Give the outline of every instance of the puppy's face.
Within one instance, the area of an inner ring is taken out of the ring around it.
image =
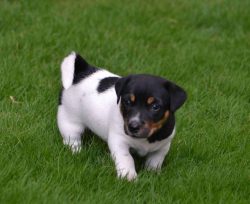
[[[178,86],[173,83],[162,78],[148,75],[132,75],[122,78],[117,81],[115,88],[117,95],[117,104],[121,99],[120,107],[121,111],[124,121],[124,130],[126,134],[136,138],[148,138],[159,130],[165,124],[168,119],[169,115],[176,111],[180,106],[182,106],[186,99],[186,94],[184,90]]]

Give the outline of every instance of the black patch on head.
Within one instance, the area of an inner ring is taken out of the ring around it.
[[[75,63],[74,76],[73,80],[73,84],[77,84],[78,83],[83,79],[88,76],[94,73],[99,70],[99,69],[90,65],[78,54],[76,54]]]
[[[182,88],[171,82],[163,78],[149,75],[139,74],[141,75],[132,75],[119,79],[115,85],[115,88],[117,96],[117,103],[121,99],[120,110],[126,125],[124,129],[128,128],[128,122],[135,114],[140,113],[140,122],[145,124],[149,123],[156,123],[162,119],[163,119],[165,113],[169,110],[169,116],[160,129],[159,129],[152,135],[147,139],[149,143],[162,140],[168,138],[172,133],[174,129],[175,125],[175,119],[174,115],[175,111],[181,107],[184,103],[186,99],[186,92]],[[147,126],[145,127],[141,126],[141,136],[139,130],[139,135],[136,135],[137,138],[143,137],[147,134]],[[155,101],[149,104],[148,105],[147,101],[149,97],[154,97]],[[132,93],[136,98],[135,102],[131,101],[128,96],[130,96]],[[130,132],[131,136],[133,136]]]
[[[119,79],[119,77],[105,77],[107,78],[103,78],[102,81],[101,79],[97,88],[97,90],[100,94],[101,93],[105,91],[115,85],[115,84]]]
[[[62,105],[62,94],[64,89],[63,86],[60,90],[59,95],[58,104],[61,105]]]
[[[169,137],[172,133],[174,129],[175,125],[175,118],[174,113],[171,112],[168,119],[161,129],[160,129],[155,133],[152,135],[147,139],[149,143],[153,143],[154,142],[163,140]]]

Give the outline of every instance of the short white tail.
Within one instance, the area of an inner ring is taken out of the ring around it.
[[[68,89],[72,84],[73,83],[74,75],[75,64],[76,54],[75,52],[71,52],[68,56],[64,58],[63,62],[61,64],[61,70],[62,84],[64,88],[64,89]]]

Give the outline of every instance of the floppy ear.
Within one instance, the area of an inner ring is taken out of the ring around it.
[[[175,84],[169,81],[168,80],[165,84],[165,86],[167,89],[170,95],[170,111],[175,111],[183,105],[187,98],[187,94],[186,93],[182,88]]]
[[[123,77],[119,79],[115,84],[115,89],[117,96],[117,104],[118,104],[124,88],[127,83],[128,83],[129,79],[129,77]]]

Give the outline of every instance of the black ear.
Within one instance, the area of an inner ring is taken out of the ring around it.
[[[117,81],[115,85],[115,89],[117,96],[117,103],[118,105],[121,96],[123,92],[124,88],[128,82],[129,81],[129,77],[123,77],[121,78]]]
[[[170,95],[170,111],[175,111],[183,105],[187,98],[187,94],[186,93],[182,88],[175,84],[169,81],[167,81],[165,85]]]

